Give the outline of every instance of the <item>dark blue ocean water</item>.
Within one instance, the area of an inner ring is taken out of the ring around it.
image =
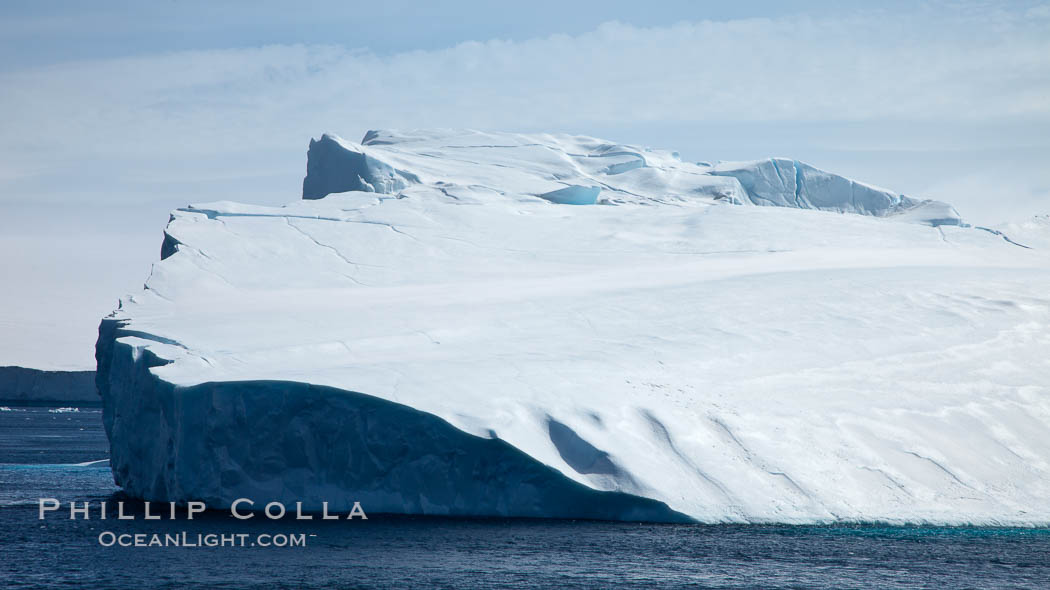
[[[0,588],[253,588],[399,588],[422,587],[461,588],[678,588],[1050,588],[1050,530],[863,526],[720,526],[658,525],[569,521],[412,518],[371,515],[368,521],[313,523],[291,520],[234,520],[226,512],[208,513],[193,519],[144,521],[141,504],[127,504],[138,520],[86,520],[69,520],[67,511],[38,520],[37,497],[51,497],[67,501],[119,501],[106,463],[82,464],[106,458],[107,450],[98,408],[83,408],[78,412],[53,413],[54,408],[14,408],[0,412]],[[103,530],[119,534],[186,533],[189,539],[211,533],[258,535],[306,535],[306,547],[102,547],[97,538]]]

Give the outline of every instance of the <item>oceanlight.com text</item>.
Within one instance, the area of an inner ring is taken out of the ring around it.
[[[302,533],[251,534],[241,533],[188,533],[184,531],[179,533],[138,533],[134,534],[103,531],[98,536],[98,543],[104,547],[202,547],[206,548],[227,547],[306,547],[307,539],[317,535]]]

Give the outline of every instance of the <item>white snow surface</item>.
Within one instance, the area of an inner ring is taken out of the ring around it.
[[[992,232],[997,232],[1024,246],[1045,250],[1050,248],[1050,215],[1039,215],[1020,222],[1007,223],[995,228],[989,228]]]
[[[310,144],[308,170],[303,187],[303,198],[313,199],[337,192],[357,191],[418,194],[438,191],[447,198],[483,202],[495,195],[517,198],[540,198],[560,204],[706,204],[719,201],[734,203],[825,210],[879,216],[899,216],[902,220],[939,225],[957,225],[962,222],[953,207],[939,201],[918,200],[814,168],[796,160],[780,158],[744,162],[696,163],[683,162],[677,153],[614,143],[590,137],[558,135],[530,135],[454,130],[406,132],[370,130],[359,145],[329,134]]]
[[[318,197],[361,179],[350,191],[272,208],[222,201],[175,210],[146,290],[125,299],[99,332],[99,371],[115,478],[131,494],[150,499],[205,499],[219,505],[241,496],[287,501],[360,500],[368,511],[697,520],[707,522],[809,522],[854,521],[1050,524],[1050,242],[1023,248],[993,232],[961,225],[950,206],[908,199],[786,160],[706,166],[683,163],[673,153],[622,146],[588,138],[440,132],[370,132],[362,146],[327,136],[312,145],[304,195]],[[548,194],[568,187],[599,188],[590,205],[562,204]],[[621,492],[617,505],[594,515],[558,498],[575,493],[596,506],[613,496],[596,492]],[[761,193],[793,196],[775,207],[752,207],[755,178],[765,178]],[[846,187],[855,198],[839,198],[819,186]],[[371,403],[350,425],[333,421]],[[512,454],[493,456],[497,438]],[[797,173],[805,188],[794,200]]]

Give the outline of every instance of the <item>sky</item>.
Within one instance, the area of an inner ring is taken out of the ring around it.
[[[679,151],[685,158],[711,161],[786,156],[913,196],[952,202],[969,222],[990,226],[1050,211],[1050,2],[659,2],[474,2],[99,2],[7,0],[0,4],[0,353],[0,364],[69,369],[92,367],[96,323],[124,296],[139,289],[159,255],[161,233],[172,208],[220,199],[279,205],[299,198],[309,139],[328,131],[356,141],[372,128],[465,127],[489,130],[570,132]]]

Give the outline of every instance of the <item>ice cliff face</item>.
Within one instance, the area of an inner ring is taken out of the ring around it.
[[[130,494],[152,500],[204,500],[217,507],[241,497],[347,508],[357,500],[370,512],[581,517],[670,521],[805,522],[860,520],[955,523],[1050,523],[1050,390],[1050,258],[1043,247],[1019,247],[999,234],[961,225],[950,206],[894,195],[787,160],[705,166],[682,163],[675,155],[584,138],[443,132],[373,133],[357,146],[329,136],[312,143],[303,199],[278,208],[219,202],[176,210],[166,231],[162,255],[145,287],[102,322],[97,349],[98,375],[115,479]]]

